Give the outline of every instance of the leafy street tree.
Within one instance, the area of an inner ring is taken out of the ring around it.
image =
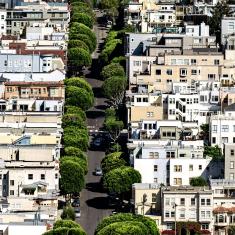
[[[104,187],[110,192],[114,192],[118,194],[121,194],[127,192],[131,190],[132,184],[141,182],[141,177],[140,173],[133,168],[132,167],[122,166],[124,167],[117,168],[110,171],[106,174],[104,176]]]
[[[86,129],[86,126],[84,121],[80,115],[78,114],[65,114],[64,116],[63,114],[62,122],[62,126],[63,128],[71,126],[73,126],[77,127],[81,129]]]
[[[123,101],[125,93],[125,90],[127,85],[127,81],[125,77],[121,77],[116,76],[112,77],[111,77],[104,81],[103,85],[102,87],[105,95],[110,101],[113,106],[117,108]]]
[[[84,129],[80,129],[76,127],[67,127],[65,128],[64,129],[64,136],[63,138],[65,147],[70,147],[68,146],[75,147],[76,147],[82,150],[82,151],[86,151],[88,147],[88,143],[89,139],[87,131]]]
[[[66,206],[65,208],[64,206],[61,216],[62,219],[73,220],[74,222],[75,218],[75,213],[74,209],[70,206]]]
[[[78,164],[79,164],[79,165],[83,170],[85,175],[86,173],[87,175],[88,170],[88,166],[87,159],[80,158],[75,156],[63,156],[60,160],[61,165],[64,161],[72,161]]]
[[[85,89],[85,90],[93,95],[93,93],[91,85],[86,81],[82,78],[77,77],[73,77],[65,80],[65,85],[68,86],[74,86],[79,87]]]
[[[190,185],[193,186],[207,186],[208,185],[206,181],[203,177],[199,176],[201,177],[196,177],[191,179],[190,181]]]
[[[202,124],[200,127],[201,131],[200,134],[204,140],[208,142],[209,140],[209,124]]]
[[[87,92],[85,89],[74,86],[67,86],[66,89],[66,97],[67,95],[66,104],[68,105],[77,106],[81,108],[81,109],[85,111],[92,107],[94,100],[94,96]]]
[[[148,234],[148,229],[143,223],[134,221],[129,221],[125,222],[118,222],[108,225],[96,234],[99,235],[113,235],[111,234],[120,235],[127,235],[125,234],[132,235],[144,235]]]
[[[116,116],[116,112],[115,108],[111,107],[109,109],[108,107],[105,111],[105,118],[113,117],[114,119]]]
[[[69,34],[69,38],[70,40],[72,39],[76,39],[83,40],[77,36],[80,34],[84,34],[88,36],[91,41],[95,41],[96,43],[96,36],[94,32],[93,31],[92,32],[90,28],[83,24],[75,22],[74,21],[71,25]]]
[[[142,234],[141,232],[141,231],[146,233],[142,233],[148,235],[158,235],[160,234],[157,226],[154,220],[151,219],[151,218],[140,215],[136,215],[129,213],[120,213],[107,217],[105,217],[98,225],[95,232],[95,235],[103,235],[110,234],[111,230],[110,232],[111,227],[108,226],[112,225],[114,226],[113,228],[115,232],[116,235],[123,234],[129,234],[129,233],[130,232],[123,233],[123,231],[126,231],[126,223],[128,223],[128,222],[133,225],[129,227],[130,231],[132,231],[136,229],[135,226],[140,227],[136,224],[131,223],[134,222],[140,223],[142,224],[141,228],[144,227],[143,230],[136,230],[136,232],[139,231],[135,234]],[[118,228],[114,225],[118,223],[121,228],[123,225],[123,228],[119,230],[115,230]],[[135,233],[130,233],[130,234],[134,234]],[[132,226],[133,226],[133,230],[132,230]],[[109,229],[105,228],[108,227]]]
[[[218,146],[218,145],[214,146],[205,146],[204,149],[204,156],[207,156],[212,157],[213,160],[222,160],[224,159],[223,156],[221,149]]]
[[[68,46],[69,50],[71,48],[81,48],[85,50],[90,52],[89,46],[83,41],[81,40],[69,40],[68,42]]]
[[[79,148],[73,147],[65,147],[64,150],[65,155],[79,158],[83,159],[87,161],[87,157]]]
[[[123,68],[120,64],[116,63],[112,63],[104,67],[103,68],[101,73],[101,77],[102,76],[104,80],[111,77],[115,76],[119,76],[124,77],[125,75],[124,69]]]
[[[124,128],[124,124],[123,121],[116,120],[116,116],[114,119],[114,117],[110,117],[106,119],[105,120],[104,125],[105,129],[109,132],[113,140],[116,141],[119,135],[121,130]]]
[[[104,174],[105,174],[114,169],[117,168],[121,167],[126,165],[126,161],[122,158],[121,159],[122,152],[115,152],[107,155],[103,158],[101,162],[101,166],[103,173]]]
[[[214,8],[212,10],[212,17],[210,17],[209,24],[211,33],[215,35],[217,43],[221,44],[221,21],[224,15],[225,16],[231,16],[232,13],[230,8],[226,0],[221,0],[223,1],[218,1]]]
[[[124,67],[125,67],[126,61],[126,60],[125,56],[120,56],[118,57],[114,57],[111,61],[111,63],[117,63],[123,66]]]
[[[86,235],[86,234],[82,227],[78,224],[71,220],[57,220],[54,225],[53,229],[43,234],[44,235],[78,235]]]
[[[72,14],[71,21],[74,22],[82,23],[83,24],[90,28],[93,28],[94,21],[92,16],[89,15],[85,13],[79,13],[75,12],[77,13]]]
[[[61,190],[64,195],[69,195],[69,197],[70,199],[72,194],[77,194],[84,188],[85,184],[84,176],[84,172],[82,168],[78,163],[72,161],[66,160],[68,161],[63,161],[60,166],[60,173],[61,177],[60,182]]]
[[[113,153],[114,152],[118,152],[122,150],[122,149],[121,145],[117,143],[113,143],[108,149],[107,151],[106,149],[106,154]]]
[[[91,53],[95,50],[96,46],[96,41],[97,40],[93,41],[92,40],[88,35],[84,34],[76,34],[73,39],[78,39],[82,41],[89,47],[90,53]]]
[[[119,0],[101,0],[100,3],[101,8],[105,10],[108,15],[112,17],[113,21],[114,25],[115,23],[115,17],[119,16],[118,15],[118,10],[120,2]]]
[[[86,50],[82,48],[72,48],[68,49],[68,56],[69,64],[70,66],[74,66],[78,67],[79,72],[83,66],[90,66],[92,62],[91,56],[89,52]]]
[[[86,115],[84,111],[80,108],[76,106],[65,106],[65,113],[68,114],[75,114],[80,116],[83,121],[87,120],[86,119]]]

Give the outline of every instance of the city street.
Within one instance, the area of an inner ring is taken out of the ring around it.
[[[86,177],[86,187],[81,193],[81,217],[77,221],[85,230],[88,235],[93,235],[98,222],[102,220],[102,218],[111,214],[111,209],[108,209],[107,198],[107,194],[100,192],[99,184],[100,176],[93,175],[96,166],[100,166],[100,163],[105,154],[103,151],[88,151],[88,173]],[[102,97],[101,93],[101,89],[102,81],[98,80],[99,75],[97,69],[97,65],[99,53],[105,38],[107,30],[103,27],[97,23],[98,24],[93,27],[97,37],[97,50],[92,54],[93,59],[93,63],[91,69],[84,72],[87,80],[93,88],[95,96],[95,100],[94,107],[87,112],[87,121],[88,129],[92,132],[97,132],[103,125],[104,117],[104,113],[106,106],[106,99]],[[97,17],[101,16],[101,12],[97,12]]]

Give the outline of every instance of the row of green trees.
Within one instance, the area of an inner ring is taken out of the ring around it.
[[[92,8],[92,4],[88,1],[76,0],[72,0],[70,5],[71,7],[71,17],[69,34],[68,49],[68,71],[71,75],[75,75],[81,71],[84,66],[90,66],[92,62],[91,54],[95,50],[96,46],[96,35],[92,30],[95,20],[95,15]]]
[[[88,131],[86,125],[86,116],[85,111],[91,107],[92,107],[94,100],[94,95],[91,86],[82,78],[77,77],[73,77],[65,80],[66,90],[65,112],[62,119],[62,126],[64,129],[63,139],[64,149],[60,162],[60,170],[61,178],[60,182],[61,190],[64,195],[69,195],[69,200],[73,194],[77,194],[84,188],[85,182],[84,177],[88,170],[87,157],[84,152],[86,152],[88,148],[88,144],[89,140]]]
[[[128,234],[129,235],[158,235],[160,234],[157,226],[154,220],[150,219],[152,218],[145,217],[141,215],[135,215],[128,213],[122,214],[124,213],[120,213],[115,215],[114,215],[104,218],[98,225],[95,232],[95,235],[109,235],[113,234],[124,235]]]

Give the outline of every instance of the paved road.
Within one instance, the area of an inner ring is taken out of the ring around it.
[[[100,163],[105,154],[103,151],[88,151],[88,167],[89,165],[88,173],[86,177],[86,188],[81,193],[81,218],[76,222],[80,223],[87,233],[87,235],[93,235],[98,222],[102,220],[102,218],[111,214],[111,209],[107,209],[107,194],[100,192],[99,183],[100,177],[92,175],[96,166],[100,165]],[[85,71],[86,77],[88,82],[92,85],[95,95],[95,103],[93,108],[87,112],[87,118],[88,128],[91,130],[99,130],[100,127],[102,127],[104,119],[104,111],[106,107],[105,98],[102,97],[101,93],[101,89],[102,81],[98,80],[97,65],[97,61],[102,44],[103,40],[106,36],[106,30],[99,25],[94,26],[94,30],[97,36],[98,45],[97,49],[93,54],[93,64],[91,70]],[[98,17],[101,13],[97,13]]]

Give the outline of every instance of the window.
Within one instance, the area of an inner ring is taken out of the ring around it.
[[[180,205],[185,205],[185,198],[180,198]]]
[[[196,65],[197,62],[196,59],[191,59],[191,65]]]
[[[182,178],[174,178],[174,185],[182,185]]]
[[[154,165],[154,172],[157,172],[158,170],[158,165]]]
[[[216,137],[212,137],[212,143],[215,144],[216,142]]]
[[[235,143],[235,137],[233,137],[233,143]]]
[[[182,172],[182,165],[174,165],[174,171],[177,172]]]
[[[170,198],[166,198],[165,201],[165,205],[170,205]]]
[[[222,125],[221,130],[223,132],[229,132],[229,125]]]
[[[187,76],[187,69],[185,68],[181,68],[180,71],[180,76]]]
[[[185,218],[185,210],[180,210],[179,213],[179,217],[181,218]]]
[[[172,69],[167,69],[166,72],[167,75],[172,75]]]
[[[209,224],[202,224],[201,228],[203,229],[201,230],[208,230],[209,228]]]
[[[169,211],[165,211],[165,217],[168,218],[170,217],[170,212]]]
[[[14,195],[14,190],[10,190],[10,195]]]
[[[194,206],[196,201],[195,202],[195,198],[191,198],[191,206]]]
[[[192,69],[191,71],[191,75],[197,75],[197,70],[196,69]]]
[[[215,74],[208,74],[208,79],[215,79]]]
[[[202,165],[199,165],[199,170],[202,170]]]
[[[33,179],[33,174],[28,174],[28,179],[31,180]]]
[[[234,30],[235,29],[234,22],[228,22],[228,28],[229,32],[230,30]]]
[[[58,179],[58,174],[56,172],[55,177],[55,179]]]
[[[222,137],[222,143],[228,143],[228,137]]]
[[[206,205],[211,205],[211,200],[210,199],[206,199]]]
[[[219,65],[220,63],[221,62],[217,59],[214,60],[214,65]]]
[[[231,179],[229,180],[234,180],[234,173],[230,173],[229,178]]]
[[[156,193],[152,193],[152,202],[156,203],[157,201],[157,194]]]
[[[14,180],[10,180],[10,186],[14,186]]]
[[[189,165],[189,171],[193,171],[193,165]]]
[[[45,180],[45,174],[41,174],[41,180]]]
[[[153,117],[154,115],[153,114],[155,113],[151,112],[147,112],[147,117]]]
[[[230,161],[230,169],[234,169],[234,161]]]
[[[205,199],[203,199],[205,198],[201,199],[201,205],[204,206],[205,204]]]
[[[154,178],[154,183],[158,183],[158,178]]]
[[[156,75],[161,75],[161,70],[159,69],[156,70]]]
[[[189,216],[191,219],[195,219],[196,217],[196,210],[195,209],[191,209],[190,211],[189,209]]]
[[[212,132],[217,133],[217,125],[212,125]]]
[[[141,61],[133,61],[133,65],[136,66],[141,66]]]
[[[233,156],[234,156],[234,149],[230,150],[230,155]]]
[[[212,102],[218,102],[219,101],[219,97],[217,96],[212,96]]]
[[[166,157],[169,158],[175,158],[175,152],[166,152]]]

